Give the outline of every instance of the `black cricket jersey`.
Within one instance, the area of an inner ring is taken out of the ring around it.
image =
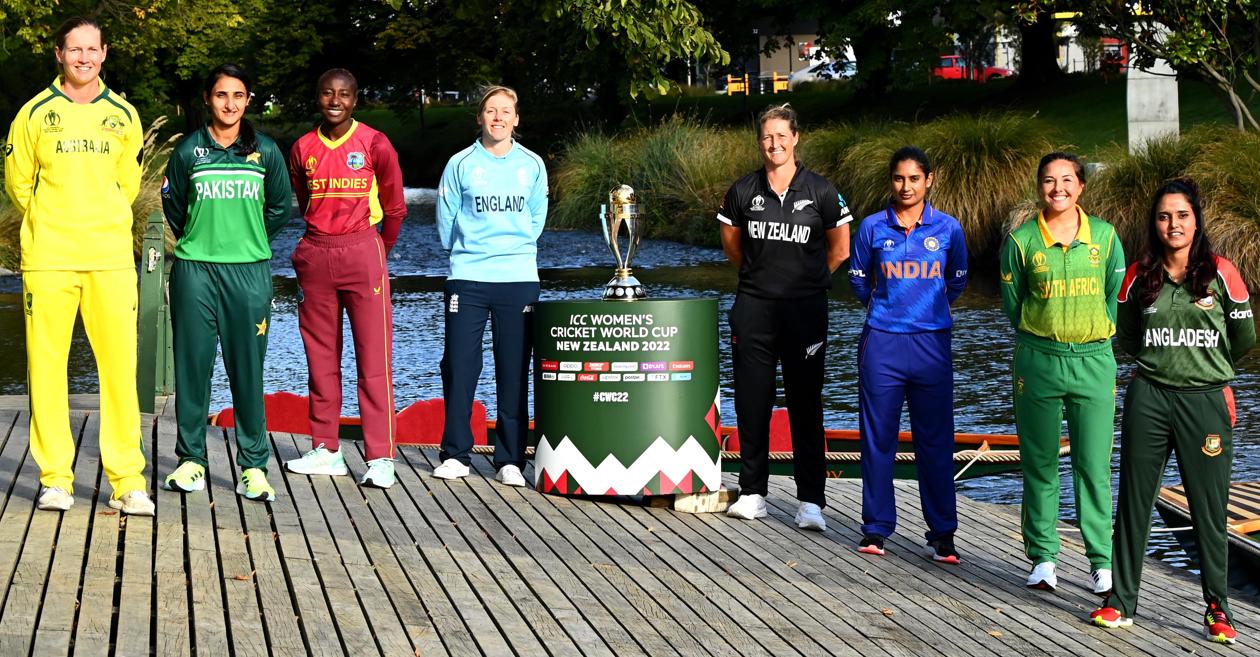
[[[737,180],[728,191],[716,217],[720,222],[740,229],[743,259],[739,274],[739,292],[765,298],[799,298],[830,289],[833,278],[827,264],[828,241],[825,232],[850,222],[852,217],[844,199],[828,180],[797,163],[797,170],[786,192],[782,198],[770,188],[764,167]]]

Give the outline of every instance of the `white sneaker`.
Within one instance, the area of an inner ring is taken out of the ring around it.
[[[128,492],[116,499],[110,499],[107,504],[112,508],[119,510],[125,515],[150,516],[155,516],[155,505],[145,491],[137,489]]]
[[[394,459],[388,458],[378,458],[367,462],[368,469],[360,481],[361,485],[385,489],[392,487],[396,481]]]
[[[731,504],[726,511],[727,516],[740,518],[748,520],[765,517],[768,515],[767,505],[764,496],[757,494],[741,494],[735,503]]]
[[[526,486],[526,481],[518,467],[514,465],[508,464],[500,468],[495,477],[497,481],[507,486],[522,487]]]
[[[343,456],[339,450],[334,452],[327,450],[324,444],[320,444],[313,449],[305,453],[302,457],[285,462],[285,468],[290,472],[307,475],[318,475],[341,476],[347,475],[349,471]]]
[[[456,479],[468,476],[470,470],[469,466],[463,464],[456,459],[447,459],[433,470],[433,476],[442,479]]]
[[[1111,591],[1112,587],[1112,569],[1097,569],[1090,572],[1090,576],[1092,584],[1092,592],[1099,595],[1104,595]]]
[[[1026,585],[1030,588],[1038,589],[1048,591],[1054,591],[1057,586],[1056,565],[1054,562],[1046,561],[1038,564],[1034,567],[1026,581]]]
[[[67,511],[74,505],[74,497],[65,489],[58,487],[46,487],[41,489],[38,501],[38,508],[41,510],[58,511]]]
[[[801,502],[795,517],[796,525],[801,529],[820,531],[826,531],[826,522],[819,505],[808,502]]]

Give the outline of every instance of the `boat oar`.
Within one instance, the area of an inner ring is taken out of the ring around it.
[[[953,480],[956,481],[976,462],[980,459],[983,454],[990,450],[987,440],[982,442],[977,451],[976,455],[962,467],[954,477]]]

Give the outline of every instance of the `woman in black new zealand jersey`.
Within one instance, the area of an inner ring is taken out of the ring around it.
[[[759,116],[759,145],[764,167],[741,178],[728,190],[718,216],[725,255],[740,269],[737,295],[730,317],[736,410],[741,450],[740,497],[728,510],[728,515],[748,519],[766,516],[770,414],[776,394],[776,364],[781,363],[792,438],[799,507],[795,521],[803,529],[825,530],[823,514],[825,473],[821,394],[827,338],[827,297],[832,274],[848,256],[850,211],[830,181],[802,166],[794,157],[799,135],[796,112],[786,104],[769,108]]]

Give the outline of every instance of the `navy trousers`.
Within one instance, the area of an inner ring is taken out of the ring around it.
[[[955,533],[957,526],[955,490],[953,479],[954,428],[951,335],[949,330],[901,334],[882,331],[868,327],[863,330],[859,350],[859,423],[863,488],[862,533],[888,537],[895,531],[896,521],[893,472],[903,402],[908,403],[910,424],[917,467],[921,504],[928,529],[926,536],[929,541]]]
[[[444,290],[445,322],[445,342],[441,368],[445,406],[445,419],[440,460],[455,459],[468,465],[474,441],[470,428],[471,409],[483,362],[482,342],[487,320],[491,323],[495,372],[497,412],[495,467],[513,465],[523,468],[529,418],[528,393],[529,370],[532,347],[532,310],[539,297],[539,282],[492,283],[462,280],[447,280]]]

